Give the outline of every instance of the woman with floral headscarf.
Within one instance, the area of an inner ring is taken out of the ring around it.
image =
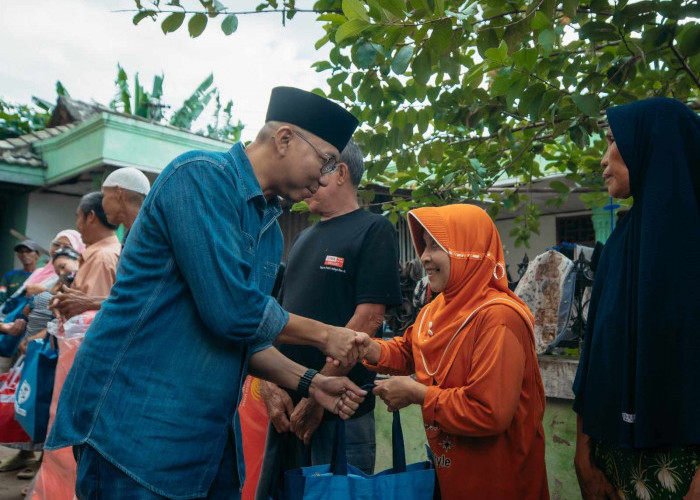
[[[575,465],[584,499],[700,499],[700,291],[700,117],[677,99],[654,98],[608,109],[608,149],[601,162],[602,174],[610,195],[617,198],[634,197],[633,206],[610,235],[597,267],[582,354],[574,386],[575,398],[574,409],[578,415],[578,433]]]
[[[400,375],[378,382],[374,392],[384,400],[391,412],[411,404],[420,404],[429,445],[433,454],[442,499],[513,499],[536,500],[549,498],[544,457],[544,433],[542,423],[545,397],[534,348],[533,317],[525,304],[509,290],[504,265],[504,257],[500,237],[490,217],[479,207],[468,205],[451,205],[437,208],[429,207],[412,210],[408,216],[414,246],[428,275],[431,291],[441,293],[421,310],[414,325],[406,330],[405,334],[390,341],[375,341],[368,348],[365,365],[380,372]],[[414,373],[417,379],[406,376]]]

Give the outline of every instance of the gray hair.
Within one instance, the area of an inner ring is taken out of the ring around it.
[[[361,181],[364,171],[364,164],[362,152],[357,144],[351,139],[340,154],[339,163],[345,163],[348,167],[351,182],[353,186],[357,188]]]

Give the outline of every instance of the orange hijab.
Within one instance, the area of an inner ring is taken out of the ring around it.
[[[485,211],[474,205],[457,204],[440,207],[425,207],[410,211],[408,217],[413,243],[418,255],[422,255],[425,247],[422,234],[426,230],[450,257],[450,273],[445,289],[429,304],[423,308],[416,319],[413,334],[422,359],[416,359],[416,371],[422,371],[440,383],[445,378],[464,338],[468,335],[470,322],[482,308],[495,304],[507,305],[520,314],[529,327],[534,347],[534,318],[525,303],[508,288],[502,244],[499,234],[492,220]]]

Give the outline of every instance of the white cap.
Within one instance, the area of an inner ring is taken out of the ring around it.
[[[118,186],[123,189],[128,190],[145,195],[147,195],[150,190],[150,183],[147,177],[138,169],[130,167],[126,167],[115,170],[104,181],[102,187],[114,187]]]

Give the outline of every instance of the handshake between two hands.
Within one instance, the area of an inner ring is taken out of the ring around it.
[[[367,334],[344,328],[337,327],[329,335],[323,352],[327,355],[327,363],[332,366],[350,368],[363,359],[372,364],[378,363],[381,352],[380,346]],[[315,402],[344,419],[350,418],[364,399],[366,392],[351,381],[345,377],[325,376],[316,376],[312,382],[309,394]],[[373,393],[381,398],[386,403],[388,411],[396,411],[411,404],[421,404],[424,400],[426,387],[410,377],[401,376],[377,381]]]

